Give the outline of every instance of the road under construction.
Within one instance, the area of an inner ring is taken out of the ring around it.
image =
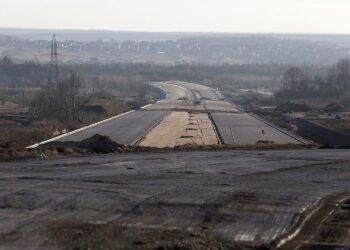
[[[59,141],[80,141],[88,138],[96,134],[108,136],[116,142],[129,145],[137,145],[155,147],[170,147],[187,144],[198,145],[229,144],[254,144],[260,141],[269,141],[278,144],[303,144],[307,143],[303,139],[289,133],[251,114],[246,113],[235,105],[225,100],[219,90],[198,84],[185,82],[173,81],[166,82],[155,82],[150,84],[161,89],[166,93],[166,97],[154,104],[147,105],[139,110],[133,111],[127,113],[87,127],[53,139]]]
[[[5,249],[277,249],[336,249],[349,250],[350,240],[350,158],[348,150],[303,150],[244,151],[240,150],[177,152],[120,153],[40,160],[31,160],[9,163],[0,163],[0,248]],[[137,145],[151,145],[157,147],[168,147],[185,144],[254,143],[261,139],[260,128],[266,129],[267,139],[280,143],[300,144],[302,140],[225,101],[218,90],[191,83],[175,82],[151,83],[167,92],[167,97],[155,104],[145,106],[141,110],[129,112],[52,140],[71,141],[84,139],[96,133],[108,135],[116,141]]]

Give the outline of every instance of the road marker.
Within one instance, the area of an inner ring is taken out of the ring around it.
[[[264,127],[262,127],[261,132],[262,138],[264,143],[265,141],[266,143],[266,131]]]
[[[234,145],[235,141],[234,134],[232,129],[230,126],[230,132],[232,137],[233,143]]]

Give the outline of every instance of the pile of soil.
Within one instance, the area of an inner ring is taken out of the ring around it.
[[[279,111],[284,113],[293,112],[307,112],[313,109],[308,105],[306,104],[301,104],[290,102],[289,103],[285,103],[277,106],[276,109],[276,111]]]
[[[31,159],[35,158],[45,160],[43,159],[68,156],[77,156],[91,154],[122,153],[153,152],[174,152],[197,151],[228,150],[263,150],[286,149],[302,149],[315,148],[315,145],[308,145],[288,144],[282,145],[271,143],[265,143],[241,145],[192,145],[194,144],[177,146],[173,148],[158,148],[138,146],[130,146],[117,143],[107,136],[97,134],[89,138],[78,142],[60,142],[58,141],[45,144],[33,149],[18,149],[10,147],[5,147],[0,144],[0,161],[11,161],[16,160]]]
[[[120,144],[114,141],[110,137],[97,134],[89,138],[78,142],[70,142],[72,141],[62,142],[56,141],[40,146],[46,148],[57,148],[59,152],[65,152],[69,148],[70,148],[82,153],[105,153],[128,152],[134,152],[139,147],[127,146],[123,144]]]
[[[109,117],[115,116],[125,112],[130,111],[130,108],[114,98],[108,97],[93,97],[87,101],[80,107],[79,114],[79,119],[81,123],[86,124],[90,124],[95,122],[100,121]]]
[[[337,102],[332,102],[328,104],[327,105],[324,109],[325,112],[340,112],[344,110],[345,110],[344,106]]]
[[[130,152],[158,152],[163,151],[159,149],[136,146],[129,146],[115,142],[107,136],[102,136],[97,134],[89,138],[78,142],[61,142],[57,141],[45,144],[33,149],[28,149],[16,148],[16,147],[3,144],[0,144],[0,161],[7,161],[20,160],[31,159],[35,158],[45,160],[43,159],[51,158],[69,156],[77,156],[89,154],[123,153]]]
[[[334,131],[336,131],[342,133],[350,134],[350,121],[344,120],[335,119],[331,119],[327,120],[317,120],[313,122],[324,127],[326,127]]]
[[[106,113],[107,116],[112,116],[129,111],[130,109],[125,105],[116,99],[112,97],[96,97],[92,98],[86,102],[84,104],[81,108],[89,110],[91,109],[92,112],[99,112],[99,110]],[[94,110],[97,109],[96,111]]]

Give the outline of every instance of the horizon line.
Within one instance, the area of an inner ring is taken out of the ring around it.
[[[350,35],[350,33],[333,33],[327,32],[323,33],[315,32],[281,32],[265,31],[263,32],[259,31],[253,32],[255,31],[165,31],[133,30],[124,30],[102,29],[86,29],[82,28],[80,29],[74,28],[70,29],[58,28],[39,28],[17,27],[1,27],[0,25],[0,29],[10,29],[27,30],[50,31],[82,31],[91,32],[95,31],[102,32],[115,32],[138,33],[187,33],[216,34],[259,34],[282,35]]]

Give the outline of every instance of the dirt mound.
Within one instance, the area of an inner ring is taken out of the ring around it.
[[[344,110],[345,110],[344,106],[337,102],[332,102],[328,104],[327,105],[324,109],[325,112],[340,112]]]
[[[78,147],[86,148],[89,149],[94,152],[99,153],[110,153],[118,151],[118,149],[121,149],[123,145],[117,143],[110,139],[109,137],[96,134],[92,137],[82,141],[78,144]]]
[[[112,97],[94,97],[92,98],[86,102],[84,104],[81,108],[82,109],[91,112],[100,113],[100,112],[104,113],[108,116],[113,116],[129,111],[130,109],[125,105],[116,99]]]
[[[161,152],[210,151],[217,150],[264,150],[287,149],[291,150],[296,149],[318,148],[314,145],[307,145],[287,144],[283,145],[275,144],[271,142],[254,144],[240,145],[198,145],[192,144],[163,148],[159,148],[139,146],[130,146],[117,143],[107,136],[97,134],[83,141],[75,142],[68,141],[66,142],[60,142],[58,141],[45,144],[33,149],[19,149],[9,147],[5,148],[0,146],[0,161],[8,161],[32,159],[38,159],[43,160],[50,158],[72,156],[78,156],[90,154],[121,153],[127,153],[148,152],[152,153]]]
[[[111,153],[120,151],[124,151],[124,150],[126,146],[115,142],[111,139],[108,137],[97,134],[87,139],[77,142],[70,142],[72,141],[64,142],[54,142],[48,143],[42,146],[46,148],[51,147],[55,147],[59,149],[59,151],[65,151],[66,148],[72,148],[86,150],[90,152],[99,153]]]
[[[123,104],[119,101],[114,98],[110,97],[93,97],[86,102],[80,107],[79,118],[80,122],[85,124],[89,124],[105,119],[105,118],[115,116],[125,112],[130,111],[130,108]]]
[[[135,146],[130,146],[118,143],[112,140],[110,137],[96,134],[95,135],[87,139],[81,141],[75,142],[71,141],[63,142],[57,141],[48,143],[40,146],[43,148],[56,148],[60,152],[65,152],[70,149],[79,152],[83,154],[88,153],[109,153],[138,152],[142,152],[155,151],[154,148]]]
[[[307,112],[311,110],[312,109],[309,105],[305,104],[301,104],[290,102],[289,103],[285,103],[277,106],[275,110],[287,113],[285,112]]]

